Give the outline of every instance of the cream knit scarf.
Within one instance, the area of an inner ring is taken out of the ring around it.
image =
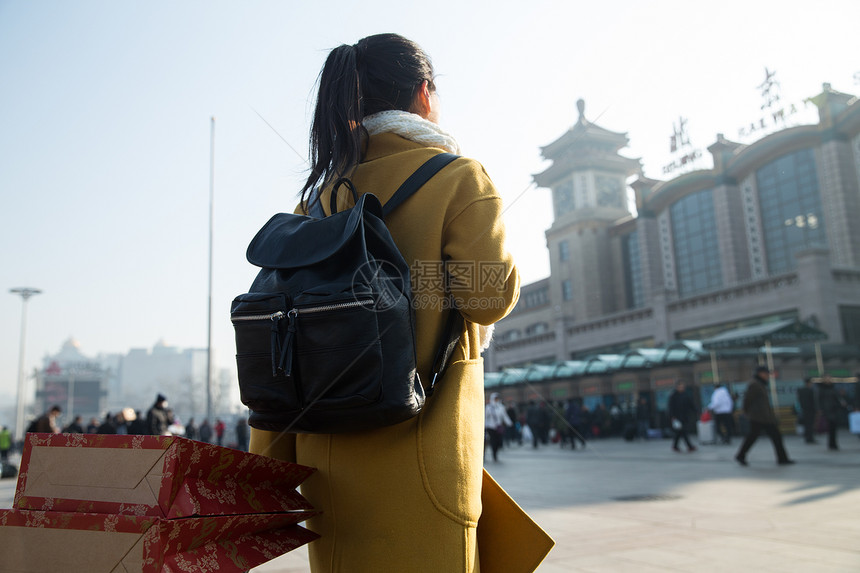
[[[404,138],[428,147],[437,147],[454,154],[460,154],[460,147],[455,139],[436,124],[423,118],[416,114],[399,110],[392,110],[375,113],[362,119],[362,124],[370,136],[382,133],[391,132]],[[494,328],[494,325],[485,326],[479,325],[479,330],[481,351],[486,350],[490,345]]]
[[[381,133],[391,132],[412,141],[428,147],[437,147],[454,154],[460,154],[460,149],[456,140],[436,124],[423,118],[416,114],[400,110],[390,110],[373,114],[364,118],[362,124],[371,136]]]

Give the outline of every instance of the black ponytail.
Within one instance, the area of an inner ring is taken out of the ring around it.
[[[311,172],[301,192],[301,202],[306,206],[307,192],[317,187],[326,187],[341,177],[347,176],[362,159],[366,140],[361,122],[365,116],[388,110],[410,110],[416,91],[425,80],[430,90],[435,90],[432,65],[429,58],[417,44],[396,34],[379,34],[362,39],[353,46],[342,45],[331,51],[319,76],[319,90],[310,135],[310,154]]]

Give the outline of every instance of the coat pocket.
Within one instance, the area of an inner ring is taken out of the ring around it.
[[[483,457],[484,424],[483,405],[483,359],[476,359],[453,361],[448,367],[433,396],[420,415],[419,432],[419,460],[426,493],[439,511],[465,526],[475,526],[481,512],[481,492]]]

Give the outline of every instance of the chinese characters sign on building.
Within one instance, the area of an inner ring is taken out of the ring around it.
[[[764,135],[785,127],[789,121],[795,119],[802,110],[810,101],[805,99],[802,104],[792,103],[783,103],[780,83],[776,78],[776,72],[765,68],[765,77],[763,81],[757,88],[760,92],[762,102],[760,108],[762,115],[738,129],[738,137],[742,140]]]
[[[663,174],[669,174],[681,169],[692,166],[697,159],[701,157],[701,151],[692,147],[687,129],[687,119],[683,117],[679,117],[678,123],[673,125],[673,132],[670,138],[670,152],[675,156],[672,162],[663,167]]]

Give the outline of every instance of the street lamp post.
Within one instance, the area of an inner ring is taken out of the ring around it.
[[[207,353],[206,376],[206,419],[210,420],[213,414],[212,407],[212,278],[213,256],[213,230],[214,208],[214,173],[215,118],[213,115],[210,126],[210,175],[209,198],[209,250],[208,273],[208,298],[207,321]]]
[[[25,287],[9,289],[11,293],[21,296],[22,300],[22,311],[20,337],[17,398],[15,434],[15,439],[19,440],[23,439],[24,427],[24,395],[25,373],[25,353],[26,329],[27,303],[30,297],[43,292],[38,289]]]

